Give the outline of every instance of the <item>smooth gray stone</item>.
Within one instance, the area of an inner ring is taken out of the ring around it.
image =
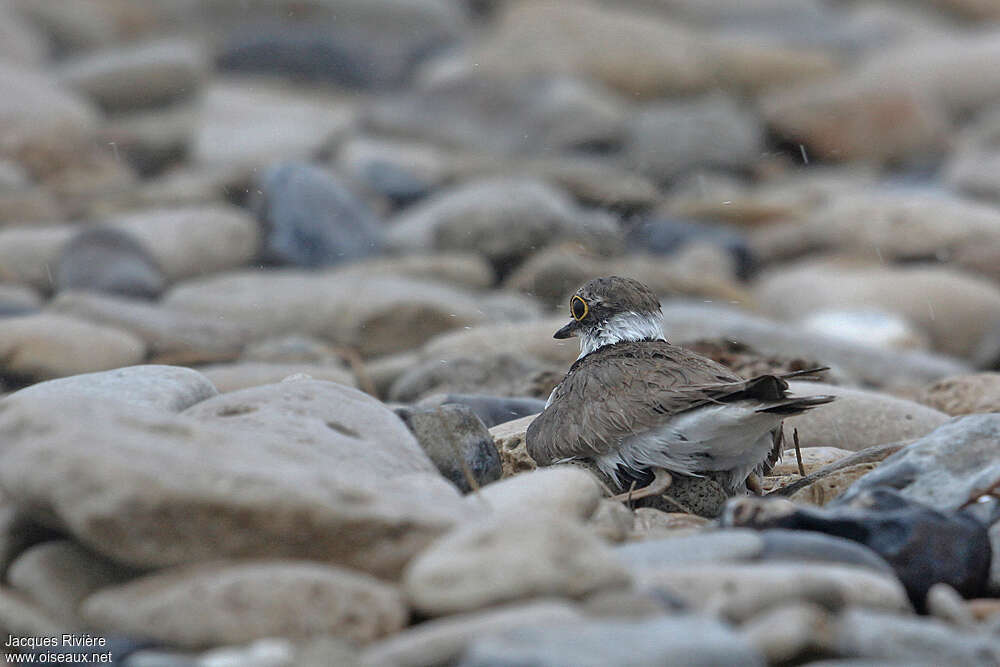
[[[898,490],[906,497],[943,511],[956,510],[1000,485],[1000,413],[970,415],[954,418],[888,458],[875,470],[860,478],[836,501],[836,505],[847,505],[860,495],[879,486],[888,486]]]
[[[665,665],[682,665],[686,667],[714,667],[718,665],[739,665],[748,667],[765,664],[763,657],[744,639],[716,619],[699,616],[667,616],[639,621],[596,621],[518,629],[508,633],[483,638],[473,643],[459,663],[459,667],[605,667],[609,665],[627,665],[631,667],[661,667]]]

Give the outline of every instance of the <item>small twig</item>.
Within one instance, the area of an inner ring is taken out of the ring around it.
[[[804,468],[797,429],[796,427],[793,431],[793,440],[796,456],[798,469],[800,476],[805,477],[806,473]]]

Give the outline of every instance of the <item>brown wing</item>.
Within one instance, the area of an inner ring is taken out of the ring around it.
[[[767,382],[766,377],[779,384],[771,390],[780,393],[787,384],[771,375],[748,381],[712,360],[662,341],[618,344],[602,348],[577,361],[554,392],[551,403],[529,427],[526,438],[528,453],[541,465],[572,457],[590,457],[606,453],[627,436],[645,431],[663,424],[676,414],[704,404],[746,392],[750,384]]]

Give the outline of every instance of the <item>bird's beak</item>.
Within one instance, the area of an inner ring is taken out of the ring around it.
[[[555,332],[552,338],[559,339],[566,339],[575,336],[577,331],[580,327],[580,324],[576,320],[571,320],[570,322]]]

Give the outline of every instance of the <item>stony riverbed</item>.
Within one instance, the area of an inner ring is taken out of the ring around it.
[[[0,396],[0,638],[8,653],[105,656],[126,667],[499,666],[1000,664],[1000,304],[1000,6],[988,0],[872,1],[764,0],[0,0]],[[681,479],[656,502],[613,502],[603,481],[581,465],[538,468],[524,449],[524,430],[578,353],[576,342],[551,339],[567,319],[567,296],[589,278],[612,274],[636,277],[662,296],[666,336],[748,375],[828,366],[819,381],[794,381],[798,393],[836,394],[837,401],[785,422],[800,442],[763,482],[768,496],[729,499],[711,479]]]

